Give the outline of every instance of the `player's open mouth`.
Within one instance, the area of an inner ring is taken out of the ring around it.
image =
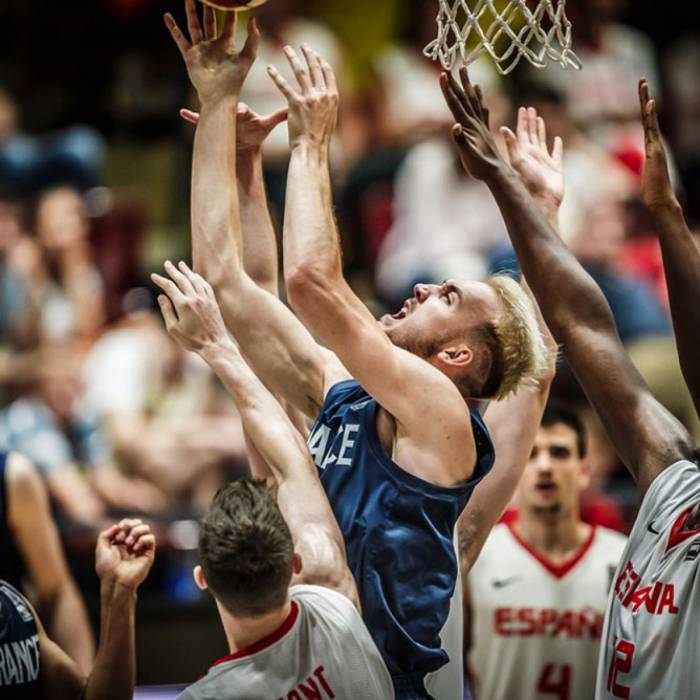
[[[546,494],[550,494],[555,492],[558,488],[556,484],[552,482],[544,482],[536,485],[536,490],[541,493]]]
[[[400,310],[394,314],[390,317],[396,320],[400,320],[406,317],[411,311],[413,307],[411,299],[407,299]]]

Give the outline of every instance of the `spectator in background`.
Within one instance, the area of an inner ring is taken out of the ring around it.
[[[25,590],[40,613],[53,639],[78,665],[84,672],[88,672],[94,662],[94,644],[86,610],[68,568],[56,528],[52,518],[45,486],[31,463],[17,453],[0,453],[0,578],[21,591]]]
[[[65,517],[84,524],[95,525],[110,507],[151,511],[165,504],[148,483],[122,477],[113,466],[111,451],[97,418],[80,400],[79,359],[73,351],[50,347],[39,355],[32,380],[20,393],[20,397],[0,412],[0,450],[18,452],[28,457],[39,469],[47,484],[49,492]]]
[[[0,85],[0,181],[11,185],[16,193],[30,196],[45,188],[65,183],[69,183],[81,190],[99,185],[104,158],[105,145],[98,132],[88,126],[75,126],[44,138],[38,138],[20,132],[18,108],[11,96]]]
[[[85,404],[104,424],[118,462],[126,472],[137,476],[147,482],[161,494],[161,500],[173,506],[193,505],[204,509],[228,475],[228,468],[242,468],[245,447],[239,417],[217,392],[209,369],[194,356],[184,352],[169,339],[159,318],[150,309],[137,307],[100,338],[88,354],[83,369],[85,388]],[[150,293],[144,289],[139,304],[152,303]]]

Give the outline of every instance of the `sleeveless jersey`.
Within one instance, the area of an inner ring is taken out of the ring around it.
[[[216,662],[205,676],[178,696],[178,700],[304,700],[308,698],[323,700],[347,698],[357,700],[385,700],[393,696],[391,680],[385,665],[368,632],[358,611],[346,597],[329,589],[317,586],[301,585],[291,587],[292,610],[288,618],[277,631],[246,649],[241,650]]]
[[[345,540],[349,566],[356,580],[364,618],[394,680],[397,695],[404,698],[425,697],[424,676],[444,666],[451,660],[462,668],[461,641],[458,634],[449,635],[457,641],[456,648],[446,651],[441,638],[456,589],[458,566],[454,543],[455,525],[475,486],[489,472],[495,456],[488,432],[477,412],[472,412],[471,420],[477,449],[477,461],[473,476],[466,484],[451,489],[434,485],[406,472],[389,457],[380,441],[376,427],[378,404],[355,380],[347,380],[334,385],[329,392],[307,443]]]
[[[472,663],[478,683],[472,689],[476,698],[486,700],[591,700],[593,696],[603,620],[614,573],[625,546],[625,538],[617,532],[594,526],[587,541],[569,561],[559,565],[553,565],[525,544],[509,526],[501,524],[494,528],[469,575],[472,624]]]
[[[0,580],[0,697],[4,700],[30,700],[43,697],[40,679],[40,658],[38,632],[34,615],[24,599],[14,588],[4,581]]]
[[[24,573],[24,566],[20,555],[15,545],[10,528],[8,511],[9,507],[8,498],[7,473],[7,454],[0,452],[0,578],[21,590],[21,580]]]
[[[665,470],[653,481],[644,498],[617,572],[605,621],[596,688],[596,699],[682,700],[700,697],[700,530],[682,531],[685,521],[694,505],[700,502],[700,472],[694,463],[679,461]]]

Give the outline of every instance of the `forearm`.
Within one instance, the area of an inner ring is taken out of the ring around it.
[[[241,226],[243,241],[243,263],[245,271],[257,285],[276,295],[278,294],[278,263],[276,235],[268,205],[264,179],[262,153],[260,148],[253,148],[238,153],[237,174],[237,185],[239,194]]]
[[[236,180],[236,118],[237,96],[229,97],[203,104],[194,141],[191,202],[192,253],[194,269],[202,273],[216,288],[227,274],[234,274],[242,269],[242,242],[240,232],[238,191],[233,184]]]
[[[83,672],[87,674],[92,667],[95,655],[93,637],[86,611],[75,586],[68,578],[63,583],[54,603],[48,607],[46,622],[51,638],[76,662]]]
[[[240,414],[245,434],[257,451],[259,456],[270,468],[278,483],[288,476],[289,465],[294,461],[293,448],[302,453],[306,448],[300,435],[294,428],[280,403],[263,384],[253,372],[245,361],[234,343],[230,342],[209,348],[200,354],[217,375],[231,396]]]
[[[283,240],[285,277],[289,283],[297,273],[305,274],[313,273],[319,278],[331,281],[342,275],[340,244],[332,210],[332,201],[327,148],[304,144],[293,149],[289,168]]]
[[[697,349],[700,345],[700,254],[695,241],[685,221],[680,204],[675,199],[666,205],[652,208],[651,212],[658,232],[662,253],[673,323],[681,367],[685,380],[692,395],[696,408],[700,413],[700,365],[697,360]]]
[[[569,332],[577,326],[584,325],[614,329],[614,322],[608,306],[599,288],[561,240],[543,213],[527,191],[518,176],[504,165],[487,183],[501,211],[523,272],[538,302],[545,320],[555,338],[560,342],[565,342]]]
[[[101,582],[101,610],[102,628],[100,632],[100,642],[94,668],[88,679],[83,698],[87,700],[96,700],[107,697],[115,699],[132,699],[135,682],[135,624],[136,592],[117,584]]]

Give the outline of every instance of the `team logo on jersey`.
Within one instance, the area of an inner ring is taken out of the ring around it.
[[[502,579],[493,579],[492,584],[494,588],[499,589],[503,588],[512,584],[519,580],[521,577],[517,575]]]
[[[17,612],[25,623],[33,620],[34,616],[27,606],[23,598],[20,596],[13,590],[4,585],[0,587],[0,591],[6,595],[12,602]]]
[[[700,554],[700,536],[693,541],[684,558],[684,561],[695,561]]]

